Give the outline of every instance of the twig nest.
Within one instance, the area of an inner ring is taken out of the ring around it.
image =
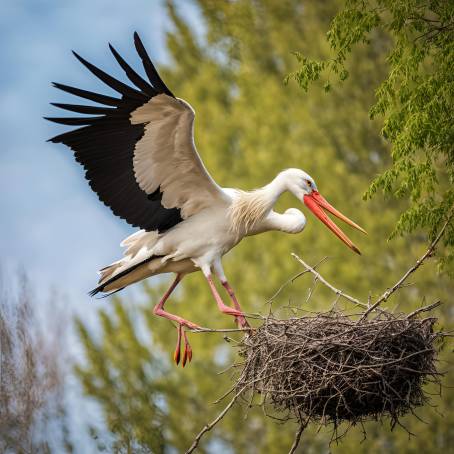
[[[241,353],[244,358],[244,363],[237,385],[255,394],[261,394],[263,404],[283,413],[283,419],[297,418],[301,422],[334,423],[335,427],[341,422],[347,421],[353,424],[370,419],[380,419],[384,416],[390,416],[392,426],[399,422],[401,416],[424,404],[428,399],[422,386],[430,382],[439,384],[439,376],[435,364],[441,333],[434,333],[433,326],[436,319],[392,314],[384,312],[374,318],[351,316],[332,311],[304,317],[280,320],[271,317],[259,328],[243,341]]]

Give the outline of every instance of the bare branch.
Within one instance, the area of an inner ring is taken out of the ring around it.
[[[272,297],[271,297],[265,302],[268,304],[272,302],[281,292],[286,286],[292,283],[297,279],[311,270],[307,269],[306,270],[298,273],[294,276],[281,285],[278,290],[274,293]],[[322,259],[315,265],[313,267],[314,270],[322,263],[329,257],[325,257]]]
[[[307,425],[307,423],[305,424],[301,423],[296,433],[295,434],[294,441],[290,449],[289,454],[294,454],[300,442],[302,434],[304,431]]]
[[[316,271],[314,267],[312,267],[305,262],[300,257],[293,253],[290,254],[305,267],[307,271],[311,272],[315,277],[318,280],[331,290],[337,295],[357,305],[366,309],[368,308],[367,304],[363,303],[355,298],[336,288],[322,277],[321,274]]]
[[[432,310],[437,307],[441,305],[442,303],[440,300],[436,301],[436,302],[418,309],[408,314],[406,318],[410,318],[422,312],[427,312]]]
[[[248,328],[221,328],[217,329],[202,327],[198,328],[200,329],[194,329],[188,330],[192,333],[226,333],[243,332],[247,332],[251,330]]]
[[[233,406],[237,399],[244,390],[242,387],[235,395],[229,403],[219,414],[212,422],[206,424],[202,430],[198,434],[195,438],[193,443],[189,449],[184,454],[189,454],[193,452],[198,446],[200,441],[204,434],[211,430],[213,427],[221,421],[230,409]]]

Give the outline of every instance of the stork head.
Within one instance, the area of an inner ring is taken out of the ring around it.
[[[326,212],[330,213],[356,229],[366,234],[367,232],[351,220],[334,208],[318,191],[317,185],[312,177],[302,170],[298,169],[288,169],[281,173],[287,189],[291,192],[313,212],[315,216],[321,220],[336,236],[355,252],[360,254],[360,251],[341,229],[329,218]]]

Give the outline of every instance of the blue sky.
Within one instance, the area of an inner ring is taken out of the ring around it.
[[[83,88],[110,94],[110,89],[94,78],[71,54],[72,49],[113,75],[124,80],[124,76],[108,50],[107,43],[111,42],[135,68],[142,68],[133,48],[132,33],[138,31],[153,60],[162,63],[168,61],[165,45],[165,31],[170,28],[163,1],[157,0],[52,0],[2,0],[0,20],[1,59],[0,84],[0,135],[1,139],[0,160],[0,241],[1,265],[10,272],[22,265],[41,294],[52,286],[66,293],[81,311],[92,305],[86,293],[97,283],[96,270],[118,258],[121,253],[118,243],[133,230],[123,221],[115,218],[107,207],[101,204],[84,179],[82,169],[73,159],[71,151],[62,145],[46,143],[47,139],[62,131],[65,127],[46,122],[42,117],[62,114],[48,103],[52,101],[77,102],[75,98],[51,87],[52,80]],[[178,8],[185,16],[197,21],[197,12],[189,1],[181,1]]]

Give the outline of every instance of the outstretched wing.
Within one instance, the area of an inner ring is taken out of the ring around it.
[[[72,94],[95,102],[103,106],[52,103],[57,107],[89,116],[66,118],[46,118],[51,121],[61,124],[80,127],[50,139],[53,143],[62,143],[70,147],[74,152],[76,160],[84,166],[87,180],[102,202],[111,208],[113,213],[133,225],[149,231],[154,230],[165,231],[200,210],[213,204],[226,202],[225,195],[205,169],[194,145],[193,134],[194,113],[189,104],[176,98],[163,82],[147,54],[139,36],[135,32],[134,41],[149,81],[145,80],[133,70],[110,44],[109,47],[117,61],[135,87],[131,87],[113,78],[75,53],[76,58],[103,82],[121,94],[121,98],[115,98],[56,83],[55,87]]]

